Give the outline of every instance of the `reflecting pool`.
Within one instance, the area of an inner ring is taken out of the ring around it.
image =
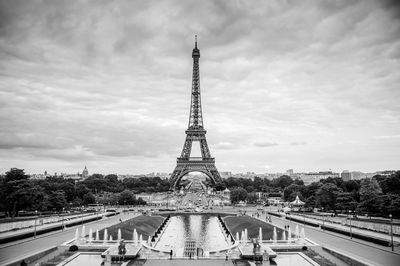
[[[182,215],[172,216],[166,230],[155,247],[166,250],[183,248],[186,240],[196,240],[196,246],[201,248],[206,251],[224,248],[230,246],[226,240],[218,223],[217,217],[215,216],[204,214],[190,214],[186,215]]]
[[[274,260],[276,264],[276,265],[280,266],[281,265],[291,265],[302,266],[306,266],[319,265],[306,256],[301,254],[302,253],[278,253],[278,255]]]
[[[95,254],[88,254],[82,253],[84,254],[80,254],[72,260],[65,264],[63,265],[66,266],[80,266],[84,265],[88,266],[95,265],[101,265],[102,261],[103,263],[103,258],[101,257],[101,253]]]

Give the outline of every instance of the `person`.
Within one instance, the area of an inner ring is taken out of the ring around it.
[[[172,261],[173,252],[172,248],[170,251],[170,258]]]
[[[226,256],[226,261],[228,261],[228,252],[227,250],[225,254]]]
[[[20,266],[27,266],[27,262],[26,264],[25,260],[22,260],[20,264]]]

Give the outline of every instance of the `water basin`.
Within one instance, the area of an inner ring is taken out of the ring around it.
[[[172,216],[168,225],[164,233],[155,248],[166,250],[172,249],[175,250],[180,248],[184,248],[185,242],[187,240],[196,240],[196,246],[201,248],[206,251],[225,248],[229,246],[229,244],[226,240],[220,227],[216,216],[204,214],[189,214],[183,215]]]
[[[103,260],[101,256],[100,253],[92,254],[88,254],[82,253],[77,256],[72,260],[62,265],[65,266],[83,266],[81,265],[90,266],[97,266],[102,264]]]
[[[278,253],[277,257],[273,259],[278,266],[286,266],[290,265],[303,266],[308,266],[319,265],[306,256],[304,256],[300,253]]]

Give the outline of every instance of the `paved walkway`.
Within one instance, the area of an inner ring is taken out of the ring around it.
[[[43,235],[38,236],[36,239],[32,238],[26,239],[22,241],[18,241],[14,243],[7,244],[0,247],[0,265],[6,265],[11,263],[15,261],[18,261],[42,251],[48,248],[60,245],[65,242],[74,238],[76,228],[80,228],[81,225],[68,228],[64,231],[58,231]],[[87,231],[92,227],[93,231],[100,230],[106,227],[110,226],[119,222],[119,219],[126,220],[135,217],[137,214],[132,213],[128,214],[123,213],[123,214],[118,215],[85,224]]]
[[[389,247],[385,247],[365,241],[356,239],[350,239],[350,237],[316,228],[305,225],[305,237],[324,247],[331,248],[341,252],[342,253],[356,258],[372,265],[383,266],[396,266],[400,265],[400,251],[398,247],[395,250],[395,252],[391,252]],[[272,216],[272,221],[274,225],[282,228],[286,225],[290,225],[291,228],[295,228],[296,224],[303,227],[302,223],[292,221]],[[258,217],[265,222],[266,215],[265,214]]]
[[[8,239],[9,238],[15,236],[23,235],[31,233],[38,232],[49,229],[54,228],[65,226],[67,226],[74,223],[79,222],[85,223],[86,221],[97,217],[101,217],[101,215],[105,213],[99,213],[101,214],[96,214],[88,215],[86,214],[82,216],[72,218],[72,219],[57,222],[46,224],[39,225],[39,224],[34,227],[20,228],[22,229],[8,231],[0,233],[0,240]]]
[[[305,216],[295,215],[291,214],[287,217],[292,217],[300,220],[304,220],[308,222],[320,225],[324,225],[342,230],[349,233],[350,235],[350,226],[348,226],[336,223],[326,222],[316,219]],[[354,227],[351,227],[351,229],[352,233],[356,233],[362,235],[370,236],[379,239],[385,240],[389,242],[391,241],[391,236],[388,234],[373,231]],[[395,235],[394,234],[393,239],[395,245],[399,245],[400,243],[400,237]]]

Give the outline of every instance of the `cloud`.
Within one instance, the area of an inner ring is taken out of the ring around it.
[[[300,141],[302,142],[291,142],[290,145],[296,146],[301,145],[305,145],[308,143],[304,141]]]
[[[256,147],[268,147],[277,146],[278,144],[274,142],[255,142],[254,145]]]
[[[188,121],[191,85],[193,36],[199,35],[202,104],[207,137],[212,152],[228,171],[265,171],[265,159],[271,167],[268,172],[300,167],[315,171],[315,162],[340,171],[344,163],[336,143],[347,145],[348,155],[363,172],[380,167],[396,167],[397,137],[379,138],[379,136],[397,136],[400,129],[399,83],[400,53],[400,24],[397,4],[392,1],[211,1],[75,1],[39,1],[0,1],[0,151],[0,160],[7,162],[0,171],[21,163],[20,156],[32,172],[40,172],[50,159],[54,171],[60,172],[62,167],[81,170],[85,163],[113,172],[118,171],[137,173],[172,171],[176,157],[180,154]],[[371,144],[384,153],[360,159],[351,152],[365,152]],[[305,149],[316,152],[301,161],[297,155]],[[321,149],[331,155],[322,162]],[[274,146],[275,157],[269,153],[272,149],[257,148]],[[384,163],[371,164],[383,157],[388,158]],[[379,143],[373,139],[387,139]],[[243,163],[243,157],[252,159]]]
[[[373,136],[374,139],[383,139],[381,140],[388,139],[398,139],[400,138],[400,134],[398,135],[385,135],[377,136]]]

